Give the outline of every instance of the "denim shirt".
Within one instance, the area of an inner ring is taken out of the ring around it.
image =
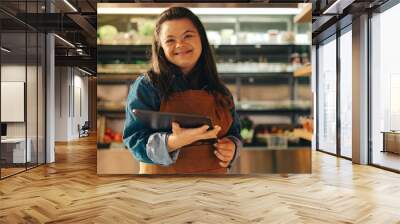
[[[130,87],[125,109],[126,115],[123,134],[123,140],[125,144],[132,153],[136,159],[142,162],[150,164],[155,164],[167,166],[176,162],[179,154],[179,149],[172,152],[168,152],[167,139],[170,133],[166,132],[158,132],[144,126],[144,124],[139,121],[132,112],[133,109],[137,109],[159,111],[160,109],[161,100],[159,91],[152,83],[148,76],[144,75],[140,75]],[[231,110],[233,121],[226,137],[230,138],[235,144],[236,148],[234,157],[229,166],[238,158],[242,145],[242,140],[240,134],[240,121],[234,107]],[[176,75],[172,86],[175,91],[182,91],[189,90],[186,80],[180,75]]]

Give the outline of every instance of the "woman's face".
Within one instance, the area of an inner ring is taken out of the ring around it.
[[[166,21],[161,25],[160,34],[160,39],[161,45],[163,49],[167,59],[172,63],[178,66],[184,74],[187,74],[196,64],[200,56],[202,51],[202,47],[200,37],[198,32],[196,28],[193,24],[189,19],[184,18],[182,19],[170,20]]]

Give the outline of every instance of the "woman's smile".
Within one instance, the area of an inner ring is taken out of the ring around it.
[[[180,56],[185,56],[192,53],[194,51],[192,50],[185,50],[177,52],[176,51],[175,55]]]

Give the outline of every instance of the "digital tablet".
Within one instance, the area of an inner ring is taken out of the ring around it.
[[[172,122],[176,122],[183,128],[195,128],[200,127],[203,125],[209,125],[209,130],[213,129],[212,123],[210,117],[198,115],[179,113],[162,112],[145,110],[133,109],[132,111],[135,116],[143,123],[148,127],[155,130],[172,130]]]

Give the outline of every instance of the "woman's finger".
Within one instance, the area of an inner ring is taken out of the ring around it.
[[[235,144],[230,140],[226,141],[223,141],[225,142],[219,141],[218,142],[214,144],[214,146],[222,150],[226,150],[231,151],[235,149]]]
[[[222,161],[230,161],[229,158],[223,155],[216,150],[214,152],[218,159],[220,159]]]
[[[214,146],[219,149],[225,151],[232,151],[236,148],[234,146],[227,144],[223,144],[215,143]]]
[[[217,138],[217,136],[218,132],[222,129],[219,126],[211,130],[206,132],[207,133],[202,134],[201,139],[206,139]]]
[[[219,126],[213,126],[215,127],[211,130],[210,130],[213,134],[213,136],[217,137],[217,134],[221,131],[221,127]]]
[[[196,135],[197,134],[201,134],[206,133],[206,132],[209,127],[208,125],[204,125],[198,128],[195,128],[193,129]]]
[[[175,122],[172,122],[172,127],[178,129],[182,129],[179,123]]]
[[[229,164],[229,162],[219,162],[219,165],[222,167],[227,167]]]
[[[180,125],[176,122],[172,122],[172,130],[174,133],[178,133],[182,131],[181,130]]]
[[[217,152],[225,157],[229,158],[229,160],[232,156],[233,158],[233,151],[223,150],[219,150],[221,149],[217,148]]]
[[[231,139],[230,139],[226,137],[225,137],[221,139],[218,139],[218,143],[224,143],[231,142]]]

